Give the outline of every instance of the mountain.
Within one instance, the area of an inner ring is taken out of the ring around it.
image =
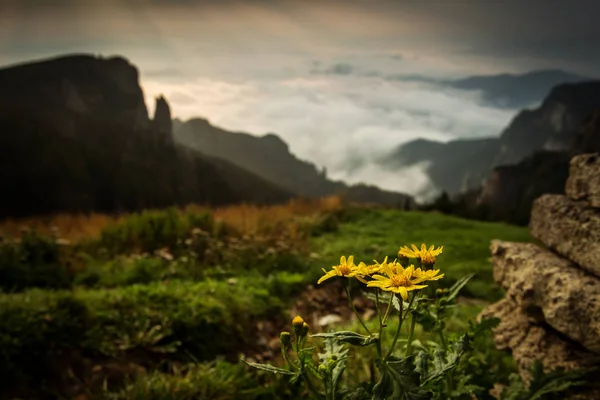
[[[432,141],[417,140],[401,145],[388,156],[381,161],[386,167],[397,170],[424,161],[428,162],[427,172],[434,185],[452,196],[482,185],[496,166],[515,164],[539,150],[556,151],[565,151],[569,149],[575,133],[590,114],[600,108],[600,81],[586,82],[560,85],[552,89],[539,107],[533,110],[525,110],[520,112],[501,133],[497,138],[455,140],[444,143]]]
[[[532,205],[534,200],[544,194],[564,194],[566,181],[569,175],[569,167],[571,158],[579,154],[600,152],[600,107],[587,118],[583,124],[572,136],[568,148],[558,151],[541,150],[536,152],[513,165],[496,167],[486,181],[476,201],[477,206],[486,208],[490,219],[512,222],[524,225],[528,223]]]
[[[172,136],[171,114],[167,101],[161,97],[157,99],[155,118],[151,120],[148,116],[137,68],[121,57],[99,58],[88,55],[71,55],[0,69],[0,177],[0,217],[14,217],[63,211],[80,212],[98,211],[117,212],[195,203],[215,205],[240,202],[263,203],[283,202],[293,197],[292,193],[230,163],[215,159],[175,143]]]
[[[327,178],[325,170],[318,170],[314,164],[299,159],[291,153],[287,144],[275,134],[270,133],[259,137],[245,133],[232,132],[213,126],[205,119],[194,118],[184,122],[178,120],[173,123],[175,141],[199,151],[228,161],[257,175],[274,184],[299,195],[312,198],[335,194],[344,196],[348,201],[377,203],[394,206],[411,207],[414,203],[412,198],[405,194],[382,190],[374,186],[364,185],[358,185],[348,186],[342,182],[331,180]]]
[[[574,83],[592,80],[591,78],[559,70],[541,70],[520,74],[506,74],[474,76],[451,81],[445,81],[446,85],[459,89],[481,91],[483,100],[490,106],[514,109],[519,108],[524,108],[539,104],[551,88],[564,83]]]

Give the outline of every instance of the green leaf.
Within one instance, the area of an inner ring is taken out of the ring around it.
[[[380,339],[376,336],[367,336],[361,335],[357,333],[349,331],[338,331],[340,332],[324,333],[320,333],[312,335],[310,337],[325,338],[333,338],[338,341],[348,343],[354,346],[359,346],[364,347],[375,343]]]
[[[460,291],[475,275],[476,274],[468,274],[459,280],[449,289],[449,293],[448,294],[444,299],[448,302],[453,301],[457,296]]]
[[[418,373],[422,376],[426,376],[428,373],[428,368],[429,354],[425,351],[420,351],[417,355],[415,365],[416,363],[415,370]]]
[[[433,369],[426,377],[422,384],[426,384],[434,381],[442,377],[458,365],[461,356],[467,352],[470,348],[469,336],[465,334],[460,337],[460,339],[453,343],[447,354],[442,349],[434,351]]]
[[[420,378],[419,373],[416,372],[413,362],[413,355],[403,359],[392,357],[387,362],[387,366],[391,374],[393,381],[393,399],[410,400],[428,400],[432,398],[432,393],[422,388],[420,384]]]
[[[387,400],[394,390],[393,385],[393,381],[390,373],[387,367],[380,366],[381,377],[379,381],[373,388],[373,395],[372,400]]]
[[[277,374],[288,375],[295,375],[295,373],[291,371],[273,366],[268,364],[262,364],[258,363],[248,362],[242,359],[241,361],[248,365],[248,366],[261,370]]]

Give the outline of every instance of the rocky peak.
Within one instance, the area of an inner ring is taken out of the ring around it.
[[[103,58],[85,54],[64,56],[51,59],[12,66],[0,70],[0,109],[16,109],[51,113],[55,111],[67,112],[112,121],[135,128],[143,128],[149,125],[148,115],[139,81],[138,69],[122,57]]]
[[[171,137],[173,132],[170,107],[163,95],[157,97],[155,101],[156,101],[155,111],[153,121],[153,126],[155,130],[162,134],[165,134]]]

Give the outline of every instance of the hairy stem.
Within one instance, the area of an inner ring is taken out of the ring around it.
[[[365,330],[369,335],[373,335],[367,327],[362,318],[356,309],[353,303],[349,288],[350,287],[346,286],[345,289],[348,299],[350,305],[353,311],[357,317],[359,321]]]

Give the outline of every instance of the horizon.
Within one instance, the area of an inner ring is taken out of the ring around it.
[[[484,103],[480,93],[441,86],[435,81],[507,73],[515,75],[547,69],[562,70],[592,78],[599,77],[600,49],[595,37],[600,36],[600,29],[591,17],[600,11],[598,2],[582,0],[575,8],[566,1],[552,1],[553,8],[540,3],[459,1],[452,4],[440,1],[402,2],[327,1],[299,3],[286,1],[224,1],[219,3],[189,0],[115,1],[110,2],[62,0],[51,5],[30,0],[0,0],[0,51],[0,65],[51,58],[66,53],[121,55],[138,68],[149,115],[153,112],[155,96],[165,95],[174,117],[184,121],[197,116],[222,129],[260,136],[272,131],[288,143],[293,154],[328,170],[330,177],[351,183],[362,182],[414,194],[427,188],[428,180],[421,165],[399,173],[384,170],[376,161],[401,144],[419,138],[442,141],[498,136],[521,108],[497,107]]]

